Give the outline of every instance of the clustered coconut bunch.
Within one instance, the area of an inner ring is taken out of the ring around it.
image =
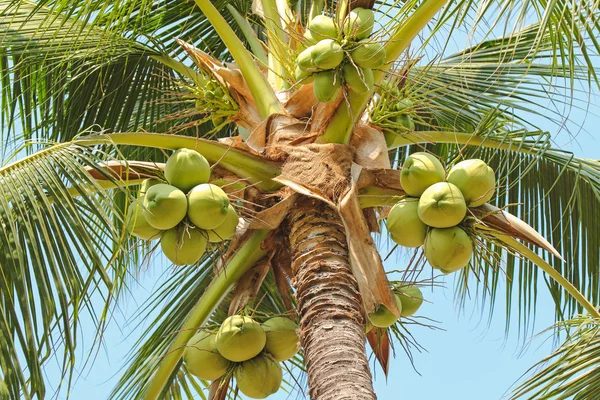
[[[374,85],[373,69],[381,67],[386,62],[386,55],[384,47],[379,43],[369,38],[373,31],[374,21],[374,14],[371,9],[355,8],[347,16],[341,29],[332,18],[325,15],[318,15],[310,21],[304,36],[310,46],[302,51],[296,59],[296,80],[307,82],[314,81],[313,89],[315,96],[319,102],[331,102],[339,96],[343,83],[349,90],[359,93],[364,93],[373,89]]]
[[[237,105],[233,99],[229,95],[228,90],[217,81],[213,79],[207,79],[204,83],[191,86],[185,85],[185,88],[191,92],[191,96],[195,103],[195,108],[203,113],[208,115],[215,127],[219,127],[226,122],[227,118],[237,113]]]
[[[384,81],[379,88],[378,92],[383,100],[378,102],[378,106],[374,112],[374,118],[378,120],[378,125],[384,126],[388,125],[392,126],[395,130],[406,130],[415,131],[414,117],[416,114],[414,110],[414,102],[408,98],[403,97],[398,87],[394,85],[391,81]]]
[[[208,243],[217,243],[231,238],[235,233],[239,220],[237,212],[231,204],[227,195],[220,187],[209,183],[211,171],[208,161],[199,153],[193,150],[183,148],[174,152],[165,165],[164,174],[168,184],[155,180],[147,180],[141,185],[139,200],[130,206],[127,218],[129,230],[133,236],[146,240],[152,240],[160,237],[161,248],[166,257],[176,265],[194,264],[199,261],[206,250]]]
[[[394,295],[397,307],[400,313],[400,317],[409,317],[416,313],[423,303],[423,296],[421,291],[416,285],[405,285],[394,291]],[[380,304],[376,311],[368,315],[370,324],[373,326],[380,328],[387,328],[394,324],[398,319],[388,308]],[[371,330],[371,326],[367,325],[367,332]]]
[[[400,178],[403,189],[411,197],[405,197],[392,207],[387,219],[387,229],[393,241],[400,245],[413,248],[423,246],[426,258],[432,267],[440,270],[444,273],[450,273],[460,270],[468,264],[473,254],[473,245],[471,239],[465,230],[458,226],[466,216],[467,208],[481,206],[492,198],[496,184],[494,171],[482,160],[472,159],[459,162],[449,170],[447,176],[444,168],[439,160],[431,154],[419,152],[408,156],[402,168]]]
[[[203,380],[213,381],[223,376],[228,372],[232,372],[240,391],[250,398],[263,399],[279,390],[282,380],[282,369],[279,363],[288,360],[297,354],[299,346],[299,339],[296,332],[297,326],[295,322],[288,318],[282,317],[274,317],[261,324],[248,316],[234,315],[226,319],[220,327],[217,333],[202,331],[194,335],[187,344],[184,353],[183,358],[188,371]]]

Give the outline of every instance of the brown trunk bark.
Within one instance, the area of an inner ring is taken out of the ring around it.
[[[294,284],[298,301],[298,309],[300,317],[300,333],[308,374],[309,395],[312,400],[371,400],[376,398],[372,385],[372,379],[366,355],[364,325],[361,300],[357,285],[350,268],[344,227],[337,213],[324,204],[304,198],[294,208],[289,217],[290,239],[293,263]]]

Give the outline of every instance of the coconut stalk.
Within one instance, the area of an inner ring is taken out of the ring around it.
[[[212,281],[193,309],[162,360],[158,369],[152,379],[144,396],[144,400],[155,400],[160,398],[165,389],[165,385],[173,373],[183,353],[185,346],[198,329],[207,321],[213,311],[221,303],[233,286],[255,263],[267,254],[267,250],[260,247],[269,232],[268,230],[256,230],[251,235],[241,246],[222,271]]]
[[[266,66],[268,63],[268,57],[266,53],[262,43],[258,39],[251,26],[247,19],[244,18],[231,4],[227,4],[227,8],[232,15],[236,21],[241,30],[249,44],[252,50],[253,55],[262,63]]]

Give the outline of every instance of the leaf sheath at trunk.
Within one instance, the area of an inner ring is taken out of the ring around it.
[[[358,287],[350,268],[344,227],[337,213],[324,204],[304,198],[292,211],[289,218],[290,238],[293,260],[294,285],[297,291],[298,307],[300,318],[300,335],[306,362],[311,400],[368,400],[376,398],[372,386],[372,380],[365,349],[364,319]]]

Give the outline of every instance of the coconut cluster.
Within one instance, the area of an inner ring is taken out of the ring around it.
[[[234,101],[230,96],[227,89],[214,79],[206,79],[203,84],[183,87],[191,92],[195,101],[196,109],[207,115],[215,127],[219,127],[225,123],[229,117],[237,113],[237,106]]]
[[[235,233],[239,220],[237,212],[231,204],[227,195],[219,186],[208,183],[211,171],[208,161],[199,153],[193,150],[183,148],[174,152],[165,165],[164,173],[167,183],[153,179],[144,181],[141,187],[139,199],[128,209],[127,224],[132,235],[145,240],[151,240],[160,237],[162,250],[166,257],[176,265],[194,264],[200,260],[209,243],[217,243],[231,238]]]
[[[387,229],[393,241],[400,245],[413,248],[423,246],[426,258],[432,267],[447,273],[458,271],[468,264],[473,254],[473,247],[471,239],[465,230],[458,226],[466,216],[468,207],[476,207],[482,205],[491,199],[494,193],[496,184],[494,171],[482,160],[474,159],[459,162],[449,170],[447,176],[444,167],[437,158],[428,153],[418,152],[409,156],[402,167],[400,180],[404,191],[409,195],[392,207],[387,219]]]
[[[313,90],[318,102],[330,102],[336,99],[339,95],[343,85],[353,92],[364,93],[374,88],[374,79],[372,69],[378,68],[386,62],[386,55],[384,47],[379,43],[370,38],[373,31],[374,21],[374,14],[371,9],[357,8],[350,11],[341,27],[331,18],[325,15],[318,15],[310,21],[304,37],[310,46],[302,51],[296,58],[296,80],[307,82],[314,81]]]
[[[400,317],[407,317],[411,316],[417,312],[423,302],[423,296],[421,291],[417,286],[411,285],[405,285],[396,290],[394,294],[396,305],[400,313]],[[388,308],[380,304],[376,311],[368,315],[370,324],[379,328],[387,328],[394,324],[398,319]]]
[[[193,336],[187,344],[183,356],[184,361],[189,372],[201,379],[213,381],[225,375],[228,371],[232,371],[240,391],[249,398],[262,399],[278,391],[282,381],[282,369],[279,363],[294,357],[299,347],[299,339],[296,332],[297,326],[295,322],[288,318],[282,317],[274,317],[261,324],[249,317],[237,315],[226,318],[216,333],[202,331]]]
[[[389,124],[393,124],[395,129],[414,131],[415,127],[414,118],[416,114],[413,101],[408,98],[403,97],[398,87],[389,81],[383,81],[377,92],[386,100],[379,103],[382,104],[381,109],[377,109],[375,112],[380,118]]]

